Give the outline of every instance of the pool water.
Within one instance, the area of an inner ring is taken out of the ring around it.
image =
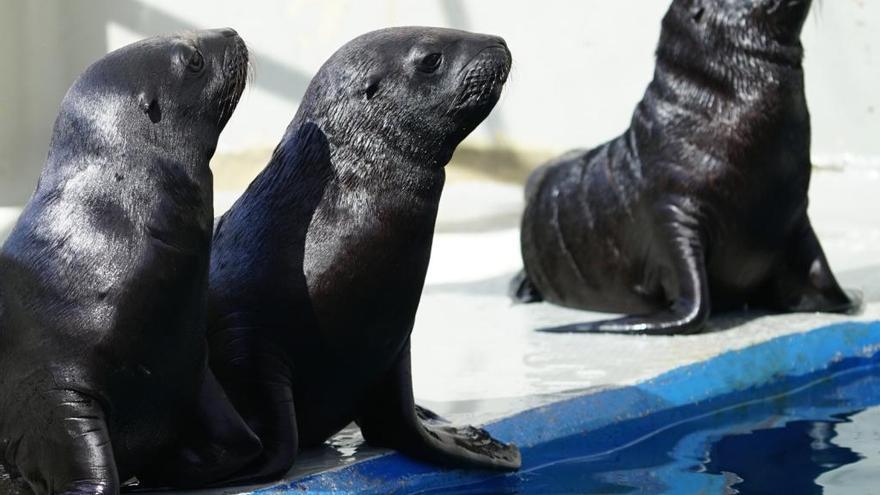
[[[880,367],[875,362],[801,384],[783,394],[762,397],[663,425],[622,447],[597,453],[590,449],[592,433],[581,434],[540,445],[522,452],[526,463],[518,474],[493,477],[465,485],[438,487],[416,493],[493,494],[697,494],[803,494],[826,493],[880,494]]]

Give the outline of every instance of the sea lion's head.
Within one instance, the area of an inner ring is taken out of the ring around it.
[[[105,157],[112,156],[115,149],[131,157],[136,146],[142,154],[151,149],[160,154],[166,153],[175,161],[205,163],[214,152],[219,135],[235,108],[246,83],[248,62],[248,51],[243,41],[234,30],[228,28],[149,38],[113,51],[90,66],[73,85],[64,98],[59,116],[56,122],[50,159],[55,151],[69,157],[78,154],[99,154]]]
[[[367,33],[344,45],[324,65],[311,83],[292,127],[308,122],[316,123],[327,135],[332,146],[360,147],[359,153],[403,154],[440,168],[448,162],[456,146],[487,117],[498,100],[511,66],[511,56],[503,38],[450,29],[415,27],[397,27]]]
[[[743,39],[730,38],[731,41],[760,45],[770,42],[782,44],[796,44],[799,40],[801,30],[813,0],[676,0],[676,2],[690,22],[697,25],[703,25],[706,29],[734,35]]]

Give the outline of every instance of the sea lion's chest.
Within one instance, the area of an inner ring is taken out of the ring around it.
[[[412,210],[388,209],[384,203],[365,202],[357,204],[334,205],[318,209],[306,237],[303,268],[310,301],[316,318],[317,330],[332,347],[344,349],[353,346],[362,352],[395,353],[411,331],[429,261],[435,213],[422,211],[413,206]]]
[[[750,220],[759,212],[761,217],[771,204],[782,210],[798,208],[806,195],[810,172],[810,122],[802,87],[796,84],[766,84],[739,90],[732,96],[709,98],[710,104],[705,104],[698,98],[665,94],[661,83],[655,81],[638,107],[632,129],[638,157],[642,164],[644,188],[648,198],[670,195],[686,196],[702,203],[706,210],[715,210],[725,222]]]
[[[303,444],[319,442],[354,419],[357,409],[374,385],[396,362],[411,333],[429,260],[434,219],[407,212],[378,210],[374,204],[359,207],[318,209],[308,231],[304,253],[303,272],[306,283],[311,316],[308,326],[297,331],[298,345],[294,345],[293,371],[294,391],[298,420],[304,433]],[[332,397],[327,396],[328,391],[334,391]]]
[[[805,105],[796,98],[788,102],[770,96],[750,104],[728,105],[714,118],[703,122],[693,119],[671,124],[663,131],[674,138],[665,140],[662,152],[641,153],[650,160],[645,169],[648,173],[649,191],[661,202],[687,198],[694,209],[694,216],[701,219],[702,235],[706,242],[710,277],[733,287],[747,289],[761,282],[773,266],[806,211],[808,186],[810,177],[810,127]]]

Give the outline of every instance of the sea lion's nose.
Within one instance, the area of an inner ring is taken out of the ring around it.
[[[486,48],[502,49],[507,55],[508,60],[511,54],[510,50],[507,44],[505,39],[499,36],[489,35],[487,40],[487,44]]]
[[[216,33],[225,37],[233,37],[238,36],[238,35],[237,31],[231,28],[227,27],[226,28],[222,28],[211,30]]]
[[[505,39],[499,36],[489,35],[487,41],[488,48],[498,48],[503,49],[510,57],[510,50],[507,44]]]
[[[477,44],[487,47],[502,47],[506,49],[508,48],[507,44],[505,39],[499,36],[485,34],[481,35],[474,40]]]

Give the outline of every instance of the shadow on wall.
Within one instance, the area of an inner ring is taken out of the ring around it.
[[[115,0],[93,0],[107,16],[106,20],[119,23],[137,32],[154,34],[169,33],[224,26],[210,26],[189,22],[136,0],[119,1]],[[312,76],[287,66],[282,62],[266,55],[252,51],[252,59],[259,78],[252,83],[284,99],[298,100],[305,91]]]
[[[0,75],[0,206],[22,205],[32,193],[45,160],[52,127],[61,99],[76,77],[90,64],[108,52],[107,27],[109,23],[115,23],[133,31],[152,35],[211,27],[181,19],[136,0],[93,0],[78,2],[0,0],[0,60],[5,68]],[[258,76],[254,84],[284,99],[295,101],[303,94],[311,76],[291,68],[280,61],[256,52],[251,54]]]
[[[149,0],[87,0],[76,2],[0,0],[0,63],[13,70],[0,71],[0,206],[21,206],[32,193],[45,160],[52,127],[61,100],[67,89],[85,68],[110,50],[109,27],[115,25],[144,36],[213,27],[198,18],[184,18],[152,5]],[[530,169],[542,161],[530,156],[520,156],[503,142],[507,129],[500,112],[496,109],[483,124],[489,145],[471,150],[466,142],[457,157],[460,164],[457,170],[467,177],[491,177],[512,182],[521,182]],[[306,89],[311,75],[295,68],[291,62],[254,51],[252,57],[254,68],[253,85],[285,101],[297,102]],[[228,174],[222,166],[214,169],[220,177],[219,185],[227,184],[227,188],[243,188],[265,164],[264,155],[256,152],[255,165],[242,170],[236,158]],[[441,23],[456,28],[473,31],[474,25],[463,0],[438,0],[442,15]],[[224,176],[235,175],[227,181]]]

